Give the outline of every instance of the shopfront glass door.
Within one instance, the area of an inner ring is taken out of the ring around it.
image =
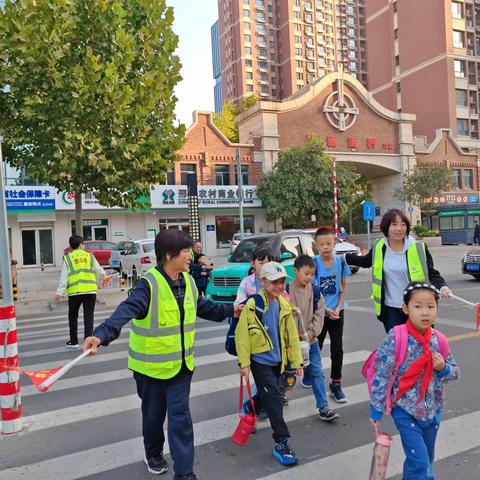
[[[22,230],[22,240],[23,262],[23,266],[38,265],[42,263],[47,265],[54,263],[53,254],[53,233],[52,229],[31,229],[27,230]]]
[[[105,226],[94,226],[93,228],[92,226],[93,234],[93,240],[102,240],[106,241],[107,239],[107,227]]]

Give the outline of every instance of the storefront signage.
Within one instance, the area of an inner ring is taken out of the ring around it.
[[[464,214],[471,215],[480,215],[480,208],[476,208],[478,209],[459,209],[455,210],[443,211],[438,212],[438,216],[440,217],[461,216],[466,215]]]
[[[238,207],[239,203],[238,198],[238,186],[222,186],[198,185],[198,201],[200,209],[220,207],[225,208]],[[151,200],[152,208],[156,209],[173,208],[188,208],[188,200],[187,187],[179,185],[161,185],[154,188],[151,193]],[[243,205],[246,207],[261,207],[261,202],[256,193],[256,186],[243,186]]]
[[[115,231],[113,234],[114,237],[123,237],[125,235],[124,232],[120,231]]]
[[[55,210],[55,188],[48,186],[7,186],[5,189],[6,206],[8,211],[42,210]]]
[[[59,192],[56,196],[56,210],[75,210],[75,195],[70,192]],[[101,205],[92,193],[82,194],[82,209],[87,210],[98,210],[113,209],[117,210],[122,208],[119,207],[108,207]]]
[[[480,196],[477,194],[452,193],[446,193],[433,197],[433,205],[455,205],[470,204],[479,203]]]
[[[214,232],[215,230],[215,225],[211,224],[207,224],[206,227],[206,231],[209,232]]]

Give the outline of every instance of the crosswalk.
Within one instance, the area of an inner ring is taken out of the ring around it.
[[[192,382],[191,403],[196,445],[196,471],[201,480],[232,479],[277,480],[328,478],[347,478],[353,480],[365,480],[368,476],[373,445],[371,428],[368,423],[368,391],[360,375],[360,367],[375,345],[345,353],[344,364],[349,381],[344,390],[349,403],[334,406],[343,417],[335,424],[324,424],[317,418],[312,392],[299,387],[289,395],[290,401],[284,412],[292,437],[292,443],[302,460],[294,469],[282,469],[271,455],[272,442],[269,422],[260,422],[258,432],[245,448],[236,446],[229,439],[238,421],[237,409],[239,376],[235,359],[224,352],[226,325],[199,320],[195,351],[197,368]],[[20,435],[0,438],[0,480],[51,480],[149,478],[143,463],[140,405],[130,371],[127,367],[128,326],[116,341],[93,357],[89,357],[55,384],[47,394],[39,394],[27,381],[23,381],[22,395],[24,431]],[[65,314],[54,315],[18,320],[20,358],[21,366],[36,369],[48,369],[64,364],[79,353],[63,348],[68,329]],[[437,459],[444,459],[480,446],[480,411],[469,411],[447,416],[441,427],[437,447]],[[400,440],[396,436],[388,472],[391,478],[401,473],[403,460]],[[96,323],[108,317],[112,310],[97,311]],[[330,359],[325,356],[323,360],[324,370],[330,369]],[[385,422],[391,433],[396,432]]]

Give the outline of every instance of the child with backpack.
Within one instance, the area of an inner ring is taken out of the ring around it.
[[[407,324],[394,327],[388,334],[383,343],[365,364],[364,373],[369,380],[371,391],[370,420],[377,429],[383,416],[391,410],[391,415],[399,432],[406,457],[403,470],[403,480],[431,480],[435,478],[433,471],[435,441],[440,422],[440,417],[444,404],[443,384],[459,378],[459,368],[449,350],[447,338],[436,329],[431,329],[437,318],[439,291],[429,282],[411,282],[403,293],[404,302],[403,310],[408,317]],[[374,372],[371,376],[371,366]]]
[[[324,323],[324,300],[319,287],[310,283],[315,273],[315,262],[309,255],[301,255],[295,259],[294,266],[295,277],[289,285],[288,290],[291,302],[295,305],[297,313],[297,328],[301,339],[310,343],[309,356],[309,364],[304,370],[304,376],[301,382],[304,387],[313,389],[313,393],[315,397],[320,419],[327,422],[340,418],[340,415],[329,408],[327,397],[324,374],[322,368],[321,353],[317,337],[322,330]]]
[[[328,332],[331,342],[330,346],[331,366],[331,382],[329,386],[330,396],[338,403],[346,403],[346,397],[341,387],[341,382],[343,362],[343,342],[344,312],[346,293],[346,277],[351,275],[350,269],[343,256],[339,256],[334,253],[335,239],[334,232],[330,228],[322,227],[315,232],[315,241],[319,254],[314,257],[316,269],[313,283],[319,286],[325,301],[325,312],[324,325],[318,339],[321,350],[325,339]]]
[[[279,387],[282,373],[288,363],[298,376],[302,375],[302,358],[299,340],[291,305],[282,295],[285,289],[287,274],[285,269],[280,263],[270,262],[263,265],[259,276],[263,289],[248,300],[238,322],[235,333],[235,343],[241,375],[248,378],[251,369],[258,391],[253,397],[255,409],[263,407],[266,411],[272,427],[275,444],[273,454],[284,467],[298,462],[298,458],[287,442],[290,436],[283,415],[282,399]],[[245,406],[249,413],[253,413],[251,402],[247,402]]]
[[[246,277],[242,280],[238,289],[236,298],[233,304],[239,304],[245,302],[250,296],[255,294],[262,289],[262,286],[259,278],[262,266],[266,263],[271,262],[273,259],[269,249],[263,247],[259,247],[253,252],[252,265]]]

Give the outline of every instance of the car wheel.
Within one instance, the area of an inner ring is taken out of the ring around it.
[[[480,280],[480,275],[478,274],[474,274],[476,275],[472,275],[476,280]]]
[[[350,267],[351,274],[354,274],[358,272],[359,271],[359,267]]]

